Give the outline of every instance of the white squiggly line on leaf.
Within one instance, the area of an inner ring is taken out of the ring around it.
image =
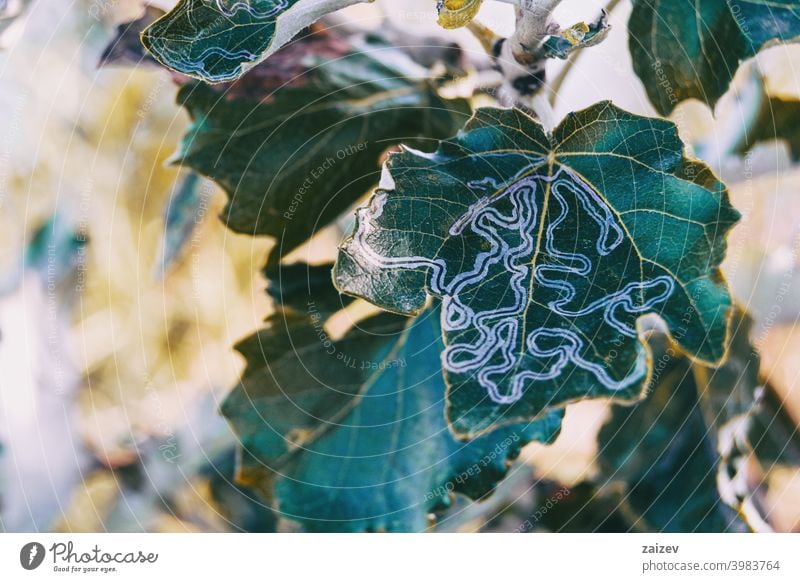
[[[563,166],[552,176],[532,175],[512,178],[507,186],[488,178],[467,184],[473,190],[498,192],[492,196],[483,196],[450,226],[449,235],[458,236],[468,228],[489,243],[489,248],[477,254],[470,268],[458,273],[448,281],[448,269],[444,259],[419,256],[387,257],[375,251],[367,240],[378,228],[374,222],[383,214],[387,193],[378,191],[369,207],[358,210],[358,228],[353,238],[360,255],[379,269],[429,269],[429,291],[442,299],[442,327],[445,332],[473,328],[478,332],[475,342],[451,343],[442,354],[443,367],[453,373],[476,372],[478,381],[495,403],[512,404],[522,398],[526,382],[549,380],[558,377],[569,363],[589,372],[609,390],[621,390],[641,380],[646,375],[647,361],[641,349],[632,368],[623,379],[614,379],[604,367],[583,357],[585,342],[574,330],[539,326],[523,338],[528,355],[550,361],[549,367],[542,371],[523,370],[513,375],[510,392],[504,394],[493,377],[506,375],[517,367],[521,356],[513,350],[519,343],[519,319],[524,316],[529,301],[524,283],[531,271],[527,261],[535,250],[540,209],[537,204],[537,189],[548,183],[560,209],[560,214],[548,223],[545,235],[545,251],[562,264],[537,264],[532,275],[540,286],[559,291],[558,298],[549,302],[547,307],[560,316],[573,319],[601,311],[605,322],[626,337],[636,338],[636,330],[618,317],[618,309],[630,314],[643,314],[666,300],[674,290],[674,280],[668,275],[645,281],[634,281],[580,309],[570,310],[567,305],[575,298],[576,288],[565,278],[570,275],[588,276],[594,267],[591,259],[582,253],[561,251],[556,245],[556,230],[568,216],[569,208],[565,191],[572,195],[601,230],[595,246],[599,256],[607,256],[624,241],[624,233],[605,201],[576,175]],[[513,305],[477,312],[464,302],[462,295],[480,285],[491,267],[500,263],[510,275],[509,286],[514,298]],[[518,234],[520,242],[514,246],[500,234],[501,230]],[[498,207],[503,202],[510,202],[511,211],[505,215]],[[657,291],[645,301],[636,301],[653,290]],[[556,344],[549,347],[541,345],[544,340]]]
[[[225,0],[213,0],[220,12],[226,16],[233,16],[239,11],[245,11],[255,18],[267,18],[278,14],[286,9],[289,5],[289,0],[278,0],[277,3],[272,0],[260,3],[266,4],[267,10],[260,10],[253,6],[259,4],[257,1],[248,1],[236,0],[229,6],[230,3]]]

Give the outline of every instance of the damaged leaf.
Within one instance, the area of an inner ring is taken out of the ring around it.
[[[362,1],[361,0],[181,0],[174,8],[143,31],[142,42],[158,61],[177,72],[211,83],[217,83],[234,80],[290,42],[297,34],[327,14]]]
[[[395,313],[420,314],[432,296],[442,300],[443,362],[448,391],[448,417],[457,433],[470,436],[506,424],[536,418],[545,411],[579,399],[598,397],[635,401],[645,385],[650,362],[636,328],[638,317],[652,312],[664,319],[682,348],[695,358],[713,362],[724,357],[730,297],[719,272],[727,232],[738,219],[725,190],[706,167],[683,156],[683,146],[672,122],[635,116],[605,102],[568,116],[551,134],[520,110],[481,109],[457,137],[444,141],[433,155],[406,149],[390,156],[387,166],[395,187],[378,190],[368,205],[358,210],[355,231],[341,246],[334,276],[339,289]]]

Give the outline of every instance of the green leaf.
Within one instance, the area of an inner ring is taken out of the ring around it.
[[[332,272],[333,264],[311,265],[304,263],[296,263],[289,265],[276,262],[268,264],[264,271],[267,281],[267,294],[280,309],[287,310],[292,310],[298,313],[307,313],[311,308],[326,317],[342,309],[352,302],[353,298],[339,293],[332,284]]]
[[[781,140],[786,141],[794,160],[800,159],[800,100],[792,97],[782,97],[769,94],[763,78],[757,74],[751,81],[749,99],[747,103],[747,116],[746,125],[737,142],[733,144],[733,150],[738,153],[744,153],[750,150],[758,143],[773,140]]]
[[[628,514],[640,516],[633,523],[639,529],[666,529],[674,531],[693,530],[695,521],[704,529],[723,528],[729,521],[730,513],[727,509],[719,510],[719,499],[737,510],[751,526],[759,529],[763,519],[753,507],[749,484],[758,482],[759,476],[737,477],[741,468],[750,473],[751,464],[741,461],[750,454],[769,465],[774,459],[768,451],[797,451],[797,439],[792,433],[795,428],[759,381],[759,355],[750,343],[751,319],[738,309],[732,319],[732,341],[725,364],[714,369],[683,357],[661,334],[652,338],[655,368],[649,391],[653,397],[629,411],[617,410],[600,435],[601,463],[606,478],[623,486],[623,508]],[[753,443],[765,444],[764,457],[755,452]],[[708,460],[697,459],[701,450],[707,451]],[[673,475],[667,488],[663,475]],[[713,472],[716,490],[712,489],[710,476]],[[707,519],[699,520],[705,506]],[[696,443],[695,450],[689,451],[691,443]],[[732,522],[738,530],[742,524]]]
[[[566,59],[576,50],[596,45],[605,40],[611,28],[605,11],[602,11],[597,20],[589,24],[580,22],[562,31],[557,35],[548,36],[541,47],[546,58],[553,58]]]
[[[708,416],[708,409],[702,401],[707,387],[696,383],[693,363],[679,352],[663,334],[655,334],[649,341],[656,367],[648,391],[647,399],[631,407],[614,407],[611,420],[600,430],[598,460],[601,470],[602,488],[613,489],[615,483],[624,487],[621,501],[624,512],[638,517],[632,520],[633,529],[643,531],[676,532],[705,532],[746,531],[747,527],[734,510],[724,503],[717,488],[717,470],[721,463],[717,451],[717,423],[719,416]],[[726,378],[748,384],[749,369],[733,354],[720,373]],[[725,406],[738,404],[736,400]]]
[[[301,43],[295,43],[233,85],[221,89],[195,82],[182,87],[177,99],[189,112],[193,120],[176,160],[217,181],[231,198],[223,217],[229,227],[238,232],[276,237],[280,255],[291,251],[336,218],[379,181],[379,161],[386,149],[402,142],[424,147],[426,141],[451,135],[470,115],[466,100],[441,98],[426,72],[397,51],[382,44],[370,44],[356,51],[343,41],[315,35]],[[304,46],[316,56],[303,60]]]
[[[158,61],[175,71],[212,83],[234,80],[285,45],[304,29],[325,15],[364,0],[181,0],[171,11],[148,27],[142,34],[142,42]]]
[[[800,434],[794,421],[784,407],[772,386],[766,385],[756,391],[756,401],[750,410],[727,423],[720,432],[719,445],[721,460],[718,472],[719,488],[725,502],[738,510],[756,531],[773,531],[779,509],[769,499],[774,480],[783,470],[796,471],[800,468]]]
[[[725,253],[725,235],[739,217],[728,201],[727,192],[706,167],[684,157],[675,126],[668,121],[638,117],[605,102],[569,116],[551,135],[520,110],[481,109],[458,136],[442,143],[436,154],[425,154],[409,149],[390,157],[387,166],[396,186],[377,192],[368,205],[358,211],[355,232],[342,244],[334,275],[339,289],[394,312],[410,314],[422,312],[430,295],[443,299],[442,324],[446,349],[443,358],[448,391],[448,415],[457,433],[472,435],[503,424],[532,419],[547,410],[588,396],[636,400],[648,373],[648,354],[635,330],[638,317],[652,312],[663,317],[681,346],[695,358],[715,362],[723,357],[730,297],[717,268]]]
[[[748,41],[754,53],[764,47],[780,42],[795,41],[800,34],[800,2],[796,0],[727,0],[727,5],[736,19],[743,34]]]
[[[765,46],[778,42],[793,42],[800,34],[800,2],[796,0],[676,0],[669,2],[658,2],[654,0],[633,0],[634,7],[629,21],[630,47],[635,71],[644,84],[651,101],[662,115],[668,115],[680,101],[694,97],[713,106],[727,90],[741,61],[754,55]]]
[[[718,370],[695,365],[695,379],[701,387],[706,416],[714,421],[713,433],[718,434],[717,448],[721,458],[717,475],[718,488],[725,502],[739,511],[756,531],[772,531],[777,511],[769,500],[773,477],[783,468],[800,469],[800,436],[796,424],[773,386],[762,381],[759,374],[760,360],[758,353],[749,341],[751,323],[748,317],[736,317],[733,322],[735,332],[728,361]]]
[[[307,316],[284,314],[271,317],[267,328],[237,346],[249,363],[240,384],[223,403],[223,412],[239,435],[245,455],[240,474],[248,481],[274,479],[275,496],[280,514],[301,522],[312,531],[419,531],[425,529],[430,512],[447,507],[451,492],[460,492],[474,499],[485,497],[506,474],[508,461],[516,456],[523,445],[531,441],[552,442],[559,432],[562,412],[553,412],[536,422],[511,426],[470,442],[459,442],[448,430],[444,417],[445,390],[439,356],[441,345],[438,315],[434,308],[414,320],[384,313],[358,323],[341,339],[333,342],[323,328],[324,319],[314,312]]]
[[[795,161],[800,160],[800,101],[792,98],[770,97],[760,110],[758,117],[753,126],[753,130],[747,137],[746,151],[757,143],[775,139],[786,141],[790,149],[792,157]]]
[[[800,467],[800,433],[795,423],[789,413],[785,408],[774,390],[765,390],[759,397],[749,414],[743,440],[746,444],[743,450],[751,450],[767,471],[772,465],[784,465]]]
[[[740,309],[735,309],[731,324],[732,336],[728,357],[722,366],[715,368],[695,363],[693,369],[694,376],[700,396],[700,404],[708,426],[716,433],[726,433],[735,439],[740,452],[752,453],[763,465],[780,464],[800,465],[800,435],[790,414],[785,408],[774,387],[762,380],[760,373],[760,356],[750,339],[752,328],[752,319]]]
[[[199,470],[200,475],[207,478],[210,496],[216,505],[215,509],[225,520],[232,531],[260,533],[274,533],[276,529],[276,517],[269,505],[259,498],[257,493],[234,483],[236,466],[235,461],[235,450],[229,448]]]
[[[693,364],[692,371],[699,396],[699,405],[707,426],[716,435],[724,425],[752,408],[762,385],[759,377],[760,357],[750,340],[753,320],[739,307],[735,307],[731,320],[731,339],[727,357],[723,365],[716,367],[707,366],[697,362]]]
[[[558,533],[620,533],[630,531],[632,525],[627,519],[631,517],[626,513],[618,495],[602,494],[591,482],[584,482],[569,488],[555,483],[545,482],[537,488],[540,495],[535,510],[521,525],[521,531],[546,531]]]

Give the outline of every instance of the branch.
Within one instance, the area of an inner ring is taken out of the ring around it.
[[[533,110],[546,126],[553,121],[552,107],[547,99],[543,99],[538,95],[546,83],[545,67],[548,58],[566,58],[576,50],[602,41],[610,28],[607,21],[607,15],[604,10],[598,19],[590,25],[581,22],[563,31],[552,17],[552,12],[563,0],[505,0],[516,5],[516,27],[514,33],[507,39],[500,38],[487,28],[474,22],[470,24],[469,28],[495,60],[496,66],[504,78],[503,89],[515,104]]]
[[[509,39],[513,54],[519,58],[536,55],[538,49],[546,37],[559,32],[559,26],[550,18],[553,11],[563,0],[520,0],[517,11],[516,30]]]
[[[545,84],[545,67],[546,61],[540,48],[548,36],[559,33],[559,26],[551,18],[552,12],[561,0],[542,0],[538,2],[530,0],[530,6],[517,8],[515,32],[500,45],[496,55],[498,65],[513,92],[525,101],[536,93]]]
[[[550,93],[549,100],[552,106],[555,104],[559,92],[568,75],[580,56],[581,52],[577,51],[565,64],[561,69],[556,77],[550,85]],[[605,8],[605,13],[610,14],[617,7],[621,0],[609,0],[609,1]]]

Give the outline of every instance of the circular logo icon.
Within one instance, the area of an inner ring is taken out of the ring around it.
[[[29,542],[23,546],[20,552],[20,562],[23,568],[27,570],[33,570],[41,565],[45,557],[45,549],[43,545],[37,542]]]

